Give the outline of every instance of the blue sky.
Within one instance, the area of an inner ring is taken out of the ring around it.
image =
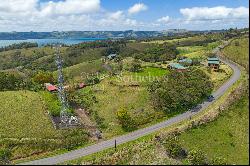
[[[76,30],[126,30],[130,29],[139,30],[163,30],[173,28],[177,28],[194,30],[219,29],[234,27],[248,27],[249,17],[248,11],[249,9],[249,4],[248,0],[54,0],[49,2],[48,0],[8,0],[0,3],[0,31],[48,31],[57,30],[61,31]]]

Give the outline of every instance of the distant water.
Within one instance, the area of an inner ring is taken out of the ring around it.
[[[37,43],[39,47],[49,44],[58,43],[66,44],[67,45],[71,45],[78,44],[83,42],[87,42],[101,40],[105,40],[105,38],[83,38],[81,39],[35,39],[19,40],[0,40],[0,47],[3,47],[24,42],[28,42]]]

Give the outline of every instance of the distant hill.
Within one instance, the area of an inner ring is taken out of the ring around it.
[[[0,32],[0,40],[17,40],[34,39],[59,38],[87,38],[142,38],[155,37],[168,36],[176,34],[184,33],[189,32],[185,30],[171,29],[173,30],[155,31],[135,31],[131,30],[125,31],[70,31],[56,32],[58,31],[50,32]]]

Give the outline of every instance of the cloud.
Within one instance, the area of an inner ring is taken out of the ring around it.
[[[168,16],[164,16],[166,17],[159,18],[157,21],[157,22],[162,23],[169,23],[170,21],[170,17]]]
[[[51,1],[47,3],[42,4],[41,7],[41,13],[44,15],[54,15],[52,14],[59,15],[64,15],[81,14],[92,13],[96,12],[100,10],[100,0],[65,0],[67,1],[63,1],[55,2]]]
[[[32,11],[36,10],[37,5],[38,1],[39,0],[3,0],[5,1],[1,1],[0,6],[0,12],[16,12],[14,13],[23,12]]]
[[[180,9],[180,13],[188,20],[214,20],[231,19],[240,19],[249,18],[249,8],[244,7],[232,8],[228,8],[224,6],[218,6],[216,7],[211,7],[213,8],[205,7],[197,7]]]
[[[141,3],[136,3],[138,4],[135,4],[131,7],[128,9],[128,12],[130,15],[140,13],[138,12],[146,11],[148,8],[145,4]]]

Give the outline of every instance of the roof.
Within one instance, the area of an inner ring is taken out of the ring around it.
[[[117,56],[117,54],[112,54],[108,55],[108,58],[113,58]]]
[[[178,63],[170,63],[169,65],[174,68],[177,69],[185,69],[187,68]]]
[[[53,85],[49,85],[46,87],[48,91],[53,91],[57,90],[57,87]]]
[[[209,62],[210,61],[218,61],[220,60],[216,57],[212,58],[207,58]]]
[[[218,64],[218,66],[220,62],[218,61],[208,61],[208,64]]]
[[[192,59],[186,58],[178,61],[181,63],[192,63]]]
[[[83,88],[87,86],[83,83],[80,83],[79,86],[79,88]]]

